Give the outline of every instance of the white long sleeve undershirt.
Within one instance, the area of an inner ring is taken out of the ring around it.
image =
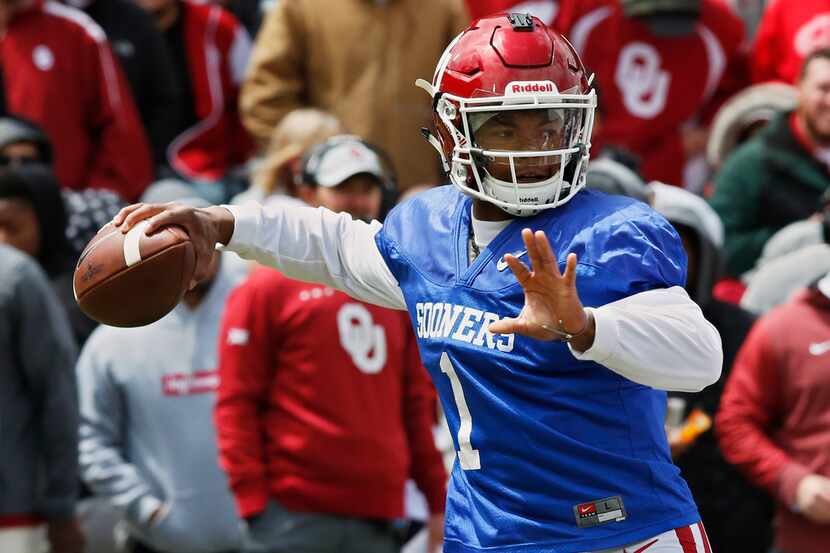
[[[377,248],[374,237],[382,225],[375,221],[370,224],[321,208],[275,205],[264,207],[253,203],[242,206],[225,206],[235,217],[234,233],[226,248],[245,258],[276,268],[290,278],[321,283],[340,290],[357,299],[385,307],[406,310],[405,300],[397,281]],[[722,348],[719,333],[704,317],[700,309],[681,286],[642,292],[592,310],[597,325],[593,346],[584,352],[571,351],[577,359],[595,361],[633,382],[669,391],[699,391],[719,379],[722,363]]]

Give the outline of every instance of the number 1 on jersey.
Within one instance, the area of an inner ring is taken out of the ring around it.
[[[478,470],[481,468],[479,450],[473,449],[471,443],[472,421],[471,415],[465,399],[463,389],[457,374],[446,352],[443,352],[440,359],[440,365],[441,371],[447,375],[451,383],[454,398],[459,414],[460,421],[457,439],[460,449],[458,452],[458,457],[462,470]]]

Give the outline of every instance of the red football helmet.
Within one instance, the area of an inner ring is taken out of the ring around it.
[[[452,183],[464,193],[495,204],[513,215],[526,216],[567,203],[584,185],[584,175],[589,154],[596,96],[577,53],[568,41],[536,18],[526,14],[499,14],[477,20],[451,42],[440,59],[431,84],[421,79],[415,83],[433,96],[435,135],[425,131],[426,137],[438,151]]]

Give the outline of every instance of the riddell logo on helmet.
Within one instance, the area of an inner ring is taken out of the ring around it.
[[[537,93],[558,93],[558,89],[554,83],[550,81],[515,81],[509,83],[506,87],[506,95],[519,95]]]

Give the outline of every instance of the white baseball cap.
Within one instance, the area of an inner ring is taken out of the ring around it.
[[[312,182],[324,187],[336,187],[351,177],[360,174],[368,174],[376,178],[382,187],[386,181],[387,177],[379,155],[357,137],[349,136],[337,136],[315,147],[309,156],[304,172],[310,177]]]

